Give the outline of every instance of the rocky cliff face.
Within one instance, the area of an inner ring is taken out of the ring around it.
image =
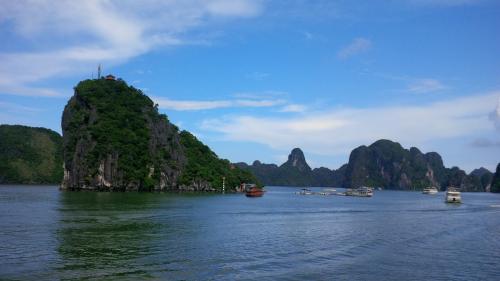
[[[252,171],[264,183],[270,185],[317,186],[357,187],[362,186],[383,187],[387,189],[412,190],[420,190],[428,186],[435,186],[443,190],[452,185],[464,191],[485,191],[489,184],[488,171],[481,170],[468,175],[462,170],[456,167],[445,169],[441,156],[435,152],[423,153],[415,147],[408,149],[403,148],[400,144],[389,140],[379,140],[369,146],[360,146],[351,152],[348,163],[335,170],[322,167],[311,170],[305,159],[304,155],[300,149],[294,149],[285,163],[279,167],[273,164],[262,164],[256,160],[253,165],[239,164],[242,168]]]
[[[500,164],[499,162],[496,168],[496,171],[494,175],[491,183],[491,187],[490,191],[496,193],[500,193]]]
[[[307,163],[305,159],[305,158],[304,154],[300,148],[294,148],[289,155],[287,161],[281,165],[282,168],[291,169],[295,169],[300,172],[304,172],[307,173],[311,171],[311,169]]]
[[[474,177],[469,176],[462,170],[457,167],[450,168],[445,168],[442,160],[439,154],[432,152],[424,154],[416,148],[405,149],[398,143],[387,140],[380,140],[367,147],[363,146],[357,148],[352,151],[345,172],[344,186],[358,187],[361,186],[378,186],[390,189],[413,190],[420,190],[427,186],[434,186],[444,190],[449,186],[454,186],[464,191],[484,191],[482,184]]]
[[[64,158],[64,176],[61,188],[72,190],[86,189],[95,190],[198,190],[212,191],[222,187],[222,177],[226,176],[234,181],[228,183],[228,189],[235,188],[247,175],[240,175],[241,178],[232,176],[236,171],[232,170],[228,161],[221,160],[208,148],[200,154],[186,153],[194,149],[188,145],[197,146],[199,142],[182,142],[188,133],[182,135],[176,126],[170,123],[165,115],[159,114],[157,108],[151,100],[140,91],[127,85],[124,81],[100,79],[81,81],[75,89],[75,93],[64,109],[62,121]],[[210,166],[198,166],[220,181],[216,183],[213,179],[191,173],[192,167],[207,157],[211,159]],[[218,165],[215,173],[213,165]],[[251,177],[245,180],[252,181]]]
[[[237,166],[243,169],[250,171],[263,183],[267,185],[282,186],[335,186],[335,175],[333,170],[323,167],[312,170],[307,163],[304,154],[300,148],[294,148],[289,155],[286,162],[279,166],[272,164],[264,164],[257,160],[251,165],[247,165],[246,163],[236,163]]]
[[[490,191],[491,187],[491,185],[494,174],[487,169],[483,167],[481,167],[481,168],[473,170],[469,175],[469,176],[473,182],[478,183],[481,187],[482,190],[486,191]]]
[[[38,128],[16,125],[0,125],[0,184],[5,184],[9,183],[18,184],[54,184],[60,182],[63,176],[62,163],[62,139],[59,134],[51,130],[43,128]]]

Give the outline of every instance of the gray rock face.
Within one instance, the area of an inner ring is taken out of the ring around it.
[[[288,161],[284,163],[281,167],[286,167],[290,168],[292,167],[296,169],[301,172],[310,172],[311,170],[305,159],[305,158],[304,154],[300,148],[294,148],[291,152],[288,157]]]
[[[68,190],[129,191],[223,191],[234,191],[243,183],[258,183],[253,175],[235,167],[228,161],[220,158],[208,147],[187,131],[179,131],[177,127],[169,122],[167,116],[158,112],[157,105],[139,90],[127,85],[123,80],[113,80],[97,79],[81,81],[75,88],[75,94],[69,101],[64,110],[62,120],[63,141],[64,177],[60,188]]]
[[[256,160],[251,166],[239,162],[240,167],[252,171],[265,185],[321,186],[356,187],[364,186],[383,187],[387,189],[410,190],[420,190],[428,186],[434,186],[443,190],[452,185],[464,191],[484,191],[489,187],[492,176],[487,171],[481,170],[474,173],[481,173],[481,177],[473,175],[468,175],[457,167],[449,168],[444,167],[443,161],[440,155],[435,152],[423,153],[415,147],[408,149],[403,148],[400,144],[389,140],[379,140],[368,146],[360,146],[351,152],[348,163],[335,170],[322,167],[311,170],[305,159],[303,152],[297,148],[291,151],[287,161],[279,167],[273,164],[263,164]]]
[[[177,128],[159,115],[148,98],[133,92],[115,93],[113,88],[106,87],[103,83],[115,83],[115,81],[94,81],[94,88],[87,90],[79,85],[75,90],[74,96],[70,99],[63,112],[62,121],[64,156],[64,177],[60,188],[72,190],[86,189],[93,190],[136,190],[147,189],[164,190],[177,188],[177,182],[186,161],[180,142]],[[133,139],[137,128],[126,122],[119,122],[107,114],[110,107],[114,110],[124,112],[130,122],[138,122],[145,135],[140,139],[129,143],[128,138]],[[128,95],[146,103],[127,104],[122,101],[128,98],[123,95]],[[116,124],[122,127],[110,127],[108,131],[96,133],[102,124]],[[138,145],[145,149],[139,152],[145,155],[139,155],[133,150]],[[106,138],[106,134],[118,134],[113,138]],[[139,165],[132,165],[131,161],[141,161]],[[127,170],[122,167],[130,165],[131,169]],[[141,171],[135,174],[134,168]],[[134,112],[129,115],[128,111]]]
[[[337,186],[338,180],[334,171],[324,167],[312,169],[307,163],[303,151],[298,148],[294,148],[289,155],[286,162],[279,166],[272,164],[264,164],[257,160],[251,165],[247,165],[246,163],[236,163],[235,165],[241,168],[252,172],[260,181],[266,185],[283,186]]]
[[[389,140],[379,140],[369,146],[361,146],[353,150],[350,155],[349,161],[345,170],[343,186],[349,187],[370,186],[378,186],[390,189],[413,190],[420,190],[428,186],[434,186],[444,191],[448,186],[456,187],[463,191],[484,191],[485,189],[479,180],[474,177],[468,175],[462,170],[457,167],[449,168],[444,167],[442,159],[440,155],[434,152],[424,154],[417,149],[413,147],[408,150],[403,148],[400,144]]]

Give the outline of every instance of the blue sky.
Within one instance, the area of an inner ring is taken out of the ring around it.
[[[15,1],[0,1],[0,123],[48,127],[60,133],[60,117],[74,86],[79,81],[96,75],[97,64],[102,63],[105,73],[112,73],[141,89],[160,105],[160,111],[166,113],[172,122],[196,135],[219,155],[234,162],[259,160],[269,163],[283,163],[292,147],[302,147],[311,166],[337,168],[348,160],[349,152],[355,147],[385,138],[400,142],[404,147],[416,146],[424,152],[437,151],[442,155],[446,166],[458,166],[468,171],[481,166],[492,170],[500,160],[500,57],[500,2],[484,0],[318,1],[213,0],[199,1]]]

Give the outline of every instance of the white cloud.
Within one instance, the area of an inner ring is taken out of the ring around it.
[[[299,147],[310,152],[325,155],[339,155],[348,153],[356,145],[367,144],[379,139],[386,138],[401,142],[407,145],[418,145],[429,141],[474,135],[481,132],[491,131],[491,125],[488,121],[488,113],[491,108],[491,104],[499,98],[500,92],[456,99],[417,106],[400,106],[373,108],[350,108],[338,109],[292,118],[241,116],[231,116],[227,118],[204,120],[202,127],[206,130],[213,131],[222,135],[225,140],[252,142],[264,144],[276,149],[287,147]]]
[[[286,101],[281,99],[271,100],[257,100],[247,99],[225,100],[206,101],[192,100],[173,100],[166,98],[157,97],[152,99],[158,104],[160,108],[179,111],[190,111],[207,110],[223,108],[240,107],[271,107],[284,104]]]
[[[25,106],[13,103],[8,102],[4,102],[0,101],[0,109],[5,110],[6,112],[17,113],[22,112],[29,113],[33,113],[40,112],[43,110],[42,109],[30,107]]]
[[[189,31],[215,20],[254,16],[260,13],[262,1],[238,0],[213,0],[159,1],[155,0],[143,1],[96,0],[82,1],[63,0],[59,1],[42,1],[26,0],[24,1],[3,1],[0,11],[0,24],[5,24],[6,31],[14,35],[15,40],[21,41],[24,51],[0,53],[0,93],[9,94],[47,96],[48,89],[39,89],[32,85],[46,79],[88,72],[101,62],[108,67],[125,62],[129,59],[141,55],[159,47],[173,46],[190,43]]]
[[[408,91],[419,94],[421,93],[425,93],[436,92],[444,90],[448,88],[447,86],[446,86],[438,80],[434,79],[430,79],[429,78],[425,79],[417,79],[410,83],[408,87]]]
[[[343,59],[347,59],[353,56],[367,51],[371,48],[372,44],[372,43],[369,39],[363,38],[355,38],[351,43],[340,50],[337,54],[338,58]]]
[[[307,109],[307,107],[303,105],[295,104],[290,104],[285,106],[278,111],[283,112],[294,112],[296,113],[301,112],[305,112]]]

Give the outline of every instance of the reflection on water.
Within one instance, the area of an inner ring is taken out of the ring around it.
[[[62,192],[60,198],[60,227],[57,232],[59,244],[58,251],[62,259],[62,265],[57,268],[63,276],[94,277],[118,276],[129,275],[148,276],[146,272],[136,265],[135,261],[150,255],[153,251],[154,242],[158,239],[159,233],[163,233],[167,236],[174,234],[167,227],[154,221],[154,214],[159,204],[159,197],[152,194],[141,194],[121,193],[117,194],[85,192],[80,193],[68,192]]]
[[[27,187],[1,186],[0,191],[0,279],[79,280],[330,280],[494,280],[499,274],[500,249],[499,234],[500,196],[493,194],[463,194],[464,205],[445,205],[443,195],[428,196],[412,192],[376,191],[374,198],[364,198],[329,196],[297,196],[292,188],[270,187],[263,198],[247,198],[240,194],[217,195],[191,194],[60,192],[56,187]]]

